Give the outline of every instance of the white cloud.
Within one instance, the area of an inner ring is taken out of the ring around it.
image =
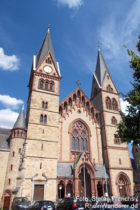
[[[0,127],[5,128],[10,128],[10,130],[13,126],[18,116],[18,113],[9,109],[1,109],[0,112]]]
[[[129,48],[134,48],[136,44],[137,37],[135,35],[139,33],[140,21],[140,0],[135,0],[137,1],[133,1],[131,8],[125,13],[123,12],[123,16],[119,22],[119,19],[122,14],[120,14],[122,12],[121,9],[119,14],[119,11],[118,11],[117,15],[113,14],[113,13],[106,18],[102,24],[99,30],[99,38],[102,43],[104,49],[106,54],[106,58],[114,62],[116,60],[119,65],[122,63],[126,62],[127,55],[126,50],[123,46],[125,43]]]
[[[0,68],[4,70],[10,71],[14,71],[19,69],[19,60],[16,55],[6,55],[3,48],[0,48]]]
[[[5,105],[15,109],[18,108],[19,105],[23,105],[24,101],[23,103],[23,100],[19,99],[17,99],[8,95],[1,95],[0,93],[0,103],[4,104]]]
[[[121,111],[126,114],[128,113],[126,109],[128,108],[126,107],[130,105],[129,104],[128,102],[123,100],[121,97],[120,100]]]
[[[57,0],[58,4],[62,5],[67,6],[71,9],[72,8],[78,8],[83,4],[83,0]]]

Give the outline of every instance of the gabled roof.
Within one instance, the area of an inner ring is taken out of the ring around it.
[[[100,49],[98,51],[97,63],[96,66],[95,76],[94,74],[96,81],[97,79],[97,84],[98,82],[101,88],[105,77],[106,72],[108,72],[108,70],[105,62]]]
[[[57,165],[57,176],[60,177],[73,177],[73,167],[74,167],[73,163],[58,162]]]
[[[59,105],[59,109],[60,109],[61,116],[65,118],[66,117],[68,112],[72,113],[71,112],[71,111],[74,107],[75,106],[79,109],[83,108],[84,111],[87,112],[88,116],[96,122],[99,123],[98,116],[99,118],[99,113],[97,109],[95,108],[93,104],[89,99],[87,95],[79,88],[81,87],[79,87],[77,88],[64,99],[62,101]],[[74,97],[75,98],[76,96],[77,100],[75,101]],[[72,103],[71,104],[70,106],[70,99]],[[65,112],[62,111],[65,110]]]
[[[57,68],[56,61],[53,47],[50,33],[50,29],[48,27],[48,30],[42,45],[37,56],[36,65],[37,66],[41,63],[47,54],[50,53]]]
[[[101,178],[105,178],[103,179],[108,178],[110,177],[108,175],[107,172],[105,176],[105,170],[106,172],[105,167],[105,166],[101,164],[95,164],[96,176],[96,177]]]
[[[23,107],[14,125],[13,129],[17,129],[18,128],[26,130],[26,124],[24,114],[24,109]]]

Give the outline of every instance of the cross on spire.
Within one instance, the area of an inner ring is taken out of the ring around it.
[[[100,51],[101,49],[102,44],[99,40],[97,43],[98,50]]]
[[[48,25],[48,33],[50,30],[50,22]]]
[[[79,79],[76,83],[78,88],[80,88],[81,83],[80,83]]]

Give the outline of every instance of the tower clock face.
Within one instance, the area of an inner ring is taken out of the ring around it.
[[[46,73],[51,73],[52,72],[52,68],[50,66],[46,66],[45,65],[44,70]]]

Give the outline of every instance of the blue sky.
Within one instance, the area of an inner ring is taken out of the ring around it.
[[[60,66],[62,76],[60,93],[61,95],[61,100],[76,88],[76,81],[80,80],[82,88],[88,96],[90,96],[92,77],[95,70],[98,46],[98,42],[101,42],[100,46],[108,67],[119,93],[125,93],[131,89],[130,81],[132,80],[132,73],[129,67],[129,59],[126,50],[123,46],[124,44],[135,50],[138,35],[140,26],[140,0],[105,0],[107,1],[99,0],[27,0],[22,1],[14,0],[0,0],[0,86],[0,126],[7,127],[12,126],[23,103],[26,107],[28,92],[27,88],[33,55],[37,54],[47,31],[48,23],[51,23],[51,34],[56,58]],[[126,104],[122,102],[123,108]]]

